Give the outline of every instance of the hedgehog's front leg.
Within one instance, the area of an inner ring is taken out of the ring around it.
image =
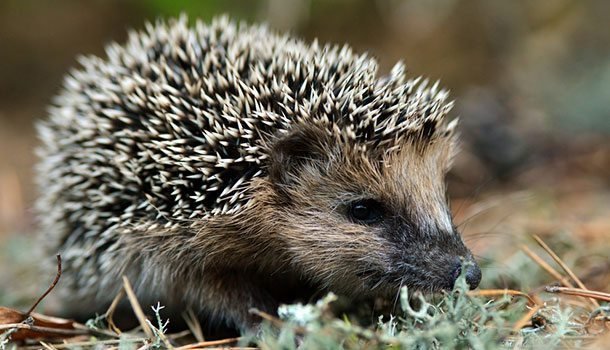
[[[254,330],[260,322],[260,318],[250,314],[249,309],[254,308],[274,314],[279,305],[275,298],[266,290],[254,266],[247,267],[254,264],[252,245],[237,229],[220,231],[216,226],[228,227],[227,221],[215,222],[206,221],[204,227],[194,233],[180,229],[131,231],[121,234],[122,251],[140,252],[140,257],[132,258],[121,256],[122,260],[129,260],[133,269],[129,275],[133,285],[145,287],[137,291],[140,297],[153,303],[160,298],[168,303],[170,309],[179,313],[186,307],[190,307],[197,311],[202,320],[209,324],[226,324],[238,328],[242,331]],[[110,265],[120,267],[126,264],[115,263]],[[121,271],[116,271],[115,275],[120,276]]]
[[[205,313],[204,317],[209,317],[212,321],[221,320],[231,323],[242,331],[254,331],[260,324],[260,317],[250,314],[249,309],[254,308],[272,314],[276,312],[279,305],[270,294],[257,283],[255,276],[249,275],[241,271],[222,271],[214,272],[206,271],[200,291],[200,298],[201,306]]]

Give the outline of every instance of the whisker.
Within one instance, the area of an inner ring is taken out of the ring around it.
[[[474,201],[476,197],[480,195],[481,191],[491,183],[494,179],[490,177],[474,188],[471,192],[466,198],[466,200],[463,200],[458,207],[455,212],[455,216],[458,216],[463,208],[467,201]]]
[[[377,288],[383,283],[383,279],[379,279],[376,284],[372,287],[371,286],[371,290],[373,290]]]
[[[466,227],[463,227],[475,218],[491,210],[499,207],[506,204],[514,203],[528,199],[532,197],[532,195],[525,192],[518,192],[502,197],[498,196],[484,202],[477,204],[480,208],[477,210],[470,216],[466,218],[460,223],[456,225],[457,228],[461,228],[464,232]],[[510,216],[515,211],[508,211]]]
[[[392,308],[392,310],[395,310],[397,303],[399,299],[404,282],[404,277],[402,277],[400,281],[399,287],[397,293],[396,291],[396,295]]]
[[[489,237],[495,237],[502,236],[506,233],[505,232],[501,232],[495,231],[488,230],[484,231],[481,231],[473,233],[469,233],[465,235],[464,235],[463,239],[467,242],[484,238]]]
[[[491,258],[486,257],[479,255],[473,254],[474,257],[477,261],[485,263],[490,263],[495,262],[495,260]]]

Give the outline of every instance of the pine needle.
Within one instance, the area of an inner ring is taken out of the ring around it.
[[[153,332],[146,321],[147,319],[138,301],[135,293],[129,281],[126,276],[123,276],[123,286],[125,291],[127,295],[132,308],[144,332],[150,340],[155,336]]]
[[[551,248],[538,236],[534,234],[533,237],[536,241],[553,259],[556,263],[560,265],[560,266],[581,289],[588,290],[584,284],[580,280],[573,272]],[[597,308],[601,305],[593,298],[589,298],[592,304]]]

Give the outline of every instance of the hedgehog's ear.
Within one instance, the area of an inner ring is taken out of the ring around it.
[[[277,140],[272,147],[270,154],[269,177],[275,184],[290,185],[297,181],[300,173],[308,167],[313,168],[319,167],[324,161],[328,159],[330,153],[327,133],[322,129],[311,127],[300,127]]]

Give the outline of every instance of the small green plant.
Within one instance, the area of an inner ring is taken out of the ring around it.
[[[165,308],[158,302],[156,306],[151,306],[155,316],[157,322],[157,326],[154,326],[149,320],[145,320],[150,327],[155,336],[152,348],[157,349],[162,349],[166,347],[171,348],[170,344],[165,334],[167,331],[167,327],[169,323],[169,320],[163,321],[160,315],[160,311]]]
[[[426,298],[419,293],[414,293],[403,287],[400,294],[400,310],[398,315],[380,316],[376,326],[368,328],[358,326],[348,320],[330,317],[328,313],[329,306],[336,298],[331,293],[315,305],[296,305],[282,306],[278,312],[283,323],[278,330],[266,325],[257,344],[263,349],[293,349],[298,346],[302,349],[372,349],[511,349],[517,346],[523,348],[537,348],[543,344],[548,348],[570,345],[579,346],[583,342],[574,336],[582,335],[582,324],[578,324],[571,309],[556,303],[550,303],[537,311],[546,322],[514,330],[514,325],[528,312],[527,299],[504,295],[492,300],[469,293],[468,286],[462,276],[458,281],[453,292],[437,298]]]

